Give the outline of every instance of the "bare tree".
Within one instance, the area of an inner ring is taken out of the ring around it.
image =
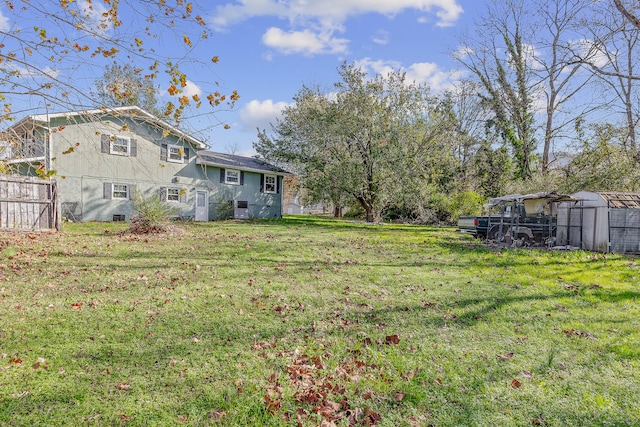
[[[640,63],[638,56],[640,45],[640,30],[628,16],[629,12],[625,9],[625,13],[620,15],[618,4],[622,7],[622,3],[616,0],[616,7],[610,4],[601,4],[591,20],[585,22],[584,27],[590,29],[589,39],[596,54],[583,60],[591,69],[600,82],[605,86],[604,99],[608,98],[613,106],[624,115],[626,135],[623,141],[623,146],[634,154],[637,150],[637,126],[640,119],[640,94],[638,86]]]
[[[640,30],[640,19],[633,13],[630,10],[621,0],[613,0],[615,6],[622,15],[634,26]],[[634,10],[635,12],[635,7]]]
[[[590,80],[591,74],[583,70],[584,66],[575,53],[573,46],[575,38],[580,36],[577,27],[587,7],[587,0],[537,0],[530,4],[542,24],[536,32],[534,62],[534,71],[540,82],[539,89],[544,95],[545,117],[543,127],[543,149],[541,171],[545,173],[549,170],[551,149],[554,141],[568,125],[592,109],[588,104],[576,112],[576,104],[572,102],[577,94],[585,88]],[[594,55],[593,49],[581,53],[588,59]]]
[[[522,25],[525,17],[522,3],[515,0],[502,0],[492,3],[492,6],[476,25],[476,42],[471,42],[470,36],[463,40],[463,48],[453,56],[474,73],[484,90],[482,98],[486,106],[493,114],[493,118],[490,122],[509,146],[515,158],[519,177],[526,179],[533,175],[533,156],[536,148],[534,114],[532,92],[537,83],[529,62],[531,54],[530,46],[523,40],[532,38],[530,34],[523,35],[522,31],[528,29],[526,25]]]

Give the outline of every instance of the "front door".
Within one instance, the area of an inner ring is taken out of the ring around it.
[[[195,219],[197,221],[208,221],[209,217],[208,206],[208,191],[196,191],[196,196]]]

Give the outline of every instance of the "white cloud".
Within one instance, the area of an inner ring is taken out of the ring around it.
[[[289,31],[271,27],[263,36],[263,42],[269,46],[288,54],[299,53],[311,55],[321,53],[345,53],[347,45],[347,40],[335,37],[335,33],[344,32],[344,24],[350,17],[368,14],[378,14],[393,16],[409,10],[436,17],[436,26],[444,27],[452,25],[463,12],[462,7],[454,0],[237,0],[217,7],[209,19],[210,26],[217,31],[224,31],[228,27],[255,17],[274,17],[288,21],[291,27]],[[385,45],[387,37],[384,33],[374,38],[374,42]],[[419,22],[424,22],[424,15],[416,18]]]
[[[407,67],[402,67],[401,63],[394,61],[374,61],[369,58],[365,58],[355,62],[356,66],[369,73],[379,74],[385,77],[388,73],[398,71],[405,72],[407,82],[413,82],[427,84],[433,92],[441,92],[447,90],[452,89],[456,82],[462,79],[467,72],[455,69],[446,71],[441,69],[439,65],[427,62],[421,63],[415,63]]]
[[[603,67],[610,63],[610,59],[604,51],[591,40],[585,39],[581,39],[572,42],[570,46],[582,59],[598,67]]]
[[[243,107],[240,113],[240,123],[243,129],[250,131],[255,131],[257,128],[270,130],[270,124],[275,122],[277,118],[281,117],[283,109],[289,105],[291,105],[285,102],[277,102],[275,103],[270,99],[262,101],[256,100],[251,101]]]
[[[186,85],[182,90],[182,94],[187,96],[191,98],[194,95],[199,95],[203,94],[201,89],[198,85],[193,82],[189,80],[187,80]]]
[[[380,45],[384,45],[388,44],[390,35],[388,31],[383,30],[379,30],[372,36],[371,40],[375,43]]]
[[[415,10],[425,13],[435,13],[438,26],[449,26],[458,19],[463,10],[456,0],[316,0],[239,0],[233,3],[228,3],[217,7],[215,12],[210,21],[215,29],[221,30],[226,27],[254,17],[265,16],[273,16],[286,19],[293,23],[301,21],[314,20],[329,22],[342,23],[349,17],[371,13],[375,13],[392,16],[408,10]]]
[[[82,29],[99,34],[103,34],[110,30],[113,26],[111,21],[104,15],[107,13],[107,8],[100,3],[86,0],[77,0],[77,6],[82,18],[84,18],[87,27]]]
[[[344,53],[347,49],[347,40],[333,37],[330,33],[315,33],[309,30],[285,32],[278,28],[273,27],[268,29],[262,38],[264,44],[285,54],[300,53],[307,55],[311,55],[327,53]]]
[[[8,20],[7,16],[6,18],[0,9],[0,31],[6,32],[10,30],[9,18]]]

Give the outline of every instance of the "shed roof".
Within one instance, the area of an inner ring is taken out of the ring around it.
[[[549,192],[542,192],[523,195],[519,194],[515,194],[509,195],[493,198],[489,200],[489,207],[496,206],[503,203],[510,202],[515,202],[520,203],[525,200],[542,199],[549,199],[554,202],[578,201],[570,195],[558,193],[557,191],[551,191]]]
[[[229,154],[206,151],[198,151],[197,163],[199,164],[224,168],[233,168],[245,171],[249,171],[263,173],[270,173],[280,175],[286,175],[290,174],[286,171],[256,158]]]
[[[597,192],[608,204],[612,208],[640,209],[640,193],[620,192]]]

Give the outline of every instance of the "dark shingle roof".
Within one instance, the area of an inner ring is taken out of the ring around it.
[[[284,170],[256,158],[250,157],[206,151],[199,151],[197,161],[198,164],[213,166],[224,168],[232,168],[245,171],[263,172],[284,175],[289,173]]]

